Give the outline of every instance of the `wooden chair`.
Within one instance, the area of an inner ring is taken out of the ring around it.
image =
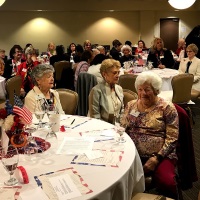
[[[171,82],[173,90],[172,102],[178,104],[187,104],[191,99],[191,93],[194,77],[192,74],[184,73],[186,74],[181,74],[177,75],[172,78],[172,82]]]
[[[136,89],[135,88],[135,82],[137,75],[131,74],[123,74],[125,75],[121,75],[119,78],[119,82],[118,83],[123,89],[127,89],[132,91],[136,93],[137,93]]]
[[[200,91],[194,90],[192,88],[191,95],[191,100],[195,102],[200,100]]]
[[[74,70],[72,68],[72,63],[71,63],[68,61],[60,61],[55,63],[54,62],[55,76],[55,87],[58,88],[64,88],[72,90],[74,90]]]
[[[5,86],[7,94],[7,99],[9,99],[9,103],[12,105],[14,105],[14,93],[19,96],[20,96],[20,91],[22,83],[22,79],[21,76],[15,76],[7,80]]]
[[[76,112],[78,104],[78,94],[75,92],[71,90],[67,89],[56,89],[56,90],[59,94],[60,101],[64,112],[66,113],[64,114],[68,114],[72,115],[76,114]]]
[[[138,95],[134,92],[130,90],[126,89],[123,89],[124,99],[123,98],[124,106],[125,108],[127,104],[127,103],[132,100],[137,99]]]

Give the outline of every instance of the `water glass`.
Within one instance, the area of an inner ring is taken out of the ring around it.
[[[8,186],[12,186],[17,184],[18,182],[18,181],[13,175],[17,167],[19,159],[18,149],[11,145],[9,145],[9,146],[5,148],[1,148],[0,152],[1,158],[2,163],[4,167],[9,174],[10,176],[9,180],[5,181],[4,184]]]

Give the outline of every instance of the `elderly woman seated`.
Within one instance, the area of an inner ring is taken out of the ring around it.
[[[92,100],[90,106],[89,104],[90,113],[90,117],[101,119],[110,123],[113,123],[115,118],[116,117],[123,112],[123,91],[121,87],[122,86],[117,85],[118,79],[119,79],[120,67],[121,67],[120,62],[113,59],[107,59],[102,62],[100,69],[100,72],[104,80],[105,81],[101,82],[93,88],[92,94]]]
[[[191,44],[187,46],[186,50],[187,56],[187,58],[183,58],[180,63],[179,70],[179,71],[181,74],[185,73],[189,73],[194,75],[194,82],[192,88],[194,93],[195,92],[200,93],[200,59],[196,57],[196,55],[198,52],[198,48],[195,44]]]
[[[178,115],[176,109],[173,104],[162,99],[157,96],[160,91],[162,83],[162,79],[157,75],[151,72],[147,72],[140,75],[136,78],[135,86],[138,93],[138,99],[128,102],[121,120],[122,127],[126,127],[127,132],[132,139],[135,144],[143,164],[144,173],[151,176],[157,187],[159,189],[163,192],[168,192],[176,195],[176,184],[174,179],[175,175],[175,169],[177,157],[176,152],[176,147],[178,136]]]
[[[130,46],[128,45],[123,45],[121,49],[121,51],[123,54],[123,55],[120,59],[121,66],[123,67],[124,66],[124,62],[130,61],[134,60],[134,56],[132,56],[132,50]]]
[[[41,111],[42,110],[50,104],[54,104],[54,106],[59,114],[64,114],[64,112],[61,105],[58,92],[52,89],[51,89],[54,85],[54,77],[53,79],[54,68],[50,65],[44,64],[40,64],[33,68],[31,76],[32,76],[32,80],[35,86],[33,88],[27,95],[25,98],[25,105],[33,114],[35,109],[36,105],[41,107]]]

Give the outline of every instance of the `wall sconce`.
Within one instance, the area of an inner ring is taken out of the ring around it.
[[[6,0],[0,0],[0,6],[2,6],[5,1]]]
[[[194,4],[196,0],[168,0],[169,4],[173,7],[177,9],[178,9],[182,10],[180,9],[186,9],[193,5]]]

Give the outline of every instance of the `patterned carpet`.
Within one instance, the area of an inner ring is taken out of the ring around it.
[[[193,128],[193,141],[195,154],[196,162],[196,166],[199,180],[193,184],[193,188],[188,190],[183,191],[183,194],[184,200],[197,200],[198,198],[198,194],[200,190],[200,102],[197,102],[192,109],[194,116],[195,124]]]

